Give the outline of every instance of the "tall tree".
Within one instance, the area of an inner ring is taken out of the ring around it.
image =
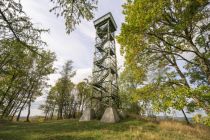
[[[7,40],[6,44],[2,44],[3,50],[9,51],[10,58],[8,62],[2,67],[3,73],[0,73],[1,78],[0,82],[2,86],[1,89],[0,103],[1,105],[0,109],[2,109],[2,117],[7,117],[10,115],[15,114],[19,109],[19,115],[26,105],[31,103],[36,97],[41,95],[42,90],[46,87],[46,83],[47,77],[50,74],[54,72],[53,64],[55,57],[54,53],[40,49],[39,48],[38,52],[46,57],[44,58],[29,51],[28,52],[26,48],[22,47],[19,48],[18,45],[22,45],[21,43],[13,41],[9,42]]]
[[[63,69],[61,73],[61,78],[59,79],[59,83],[57,84],[61,84],[58,87],[59,96],[58,99],[59,97],[58,113],[58,119],[62,119],[63,117],[63,111],[64,107],[65,99],[70,93],[72,89],[73,88],[68,88],[70,87],[69,84],[71,83],[71,79],[76,73],[77,72],[73,71],[73,67],[72,65],[73,61],[67,61],[63,67]]]
[[[209,43],[208,34],[209,28],[208,13],[209,9],[208,4],[210,3],[206,0],[199,1],[197,0],[190,1],[188,0],[174,1],[176,0],[169,1],[171,0],[165,1],[161,0],[155,1],[150,1],[144,0],[142,1],[137,0],[130,2],[124,6],[125,8],[124,12],[126,16],[126,23],[122,25],[122,30],[121,34],[118,38],[118,40],[122,45],[127,54],[127,57],[131,57],[136,58],[138,56],[134,56],[136,51],[131,50],[140,50],[136,52],[144,51],[148,53],[160,54],[164,54],[167,56],[173,55],[176,60],[181,60],[194,65],[200,68],[204,74],[209,84],[210,83],[209,70],[210,63],[209,60]],[[192,55],[192,59],[188,59],[185,54]],[[196,57],[198,61],[193,61]],[[133,18],[134,16],[139,18]]]
[[[184,104],[174,104],[174,108],[179,109],[190,104],[185,100],[188,98],[194,99],[194,103],[199,107],[202,103],[202,107],[208,112],[209,104],[207,103],[208,98],[206,98],[206,103],[204,103],[202,98],[194,94],[189,94],[191,89],[191,84],[205,82],[208,86],[210,83],[209,74],[210,70],[209,47],[209,41],[208,37],[209,33],[209,22],[208,18],[209,8],[209,2],[206,0],[198,1],[200,0],[159,0],[155,1],[141,0],[136,0],[132,1],[128,1],[128,3],[124,5],[124,13],[126,16],[126,20],[122,26],[121,33],[118,37],[118,41],[122,46],[121,50],[125,54],[126,62],[125,64],[132,73],[139,73],[138,70],[142,71],[143,70],[147,78],[144,82],[153,84],[155,82],[150,79],[160,79],[156,72],[160,73],[163,75],[168,75],[168,78],[161,82],[161,85],[167,85],[170,83],[169,89],[164,86],[164,90],[170,89],[170,94],[166,94],[170,97],[174,97],[174,92],[179,92],[180,85],[183,89],[177,98],[180,102],[184,100]],[[194,75],[196,71],[202,74],[201,76]],[[169,98],[170,102],[174,102],[174,98]],[[154,99],[150,96],[146,96],[151,100]],[[169,101],[164,99],[162,104]],[[187,81],[189,76],[190,76],[191,81]],[[183,65],[186,65],[184,71]],[[168,73],[174,73],[172,75]]]
[[[55,113],[57,112],[57,119],[69,118],[70,117],[74,114],[74,110],[76,102],[75,102],[74,98],[75,98],[73,94],[72,93],[74,88],[74,84],[72,83],[71,79],[76,73],[73,69],[72,63],[74,62],[70,60],[65,63],[61,72],[61,78],[58,79],[55,85],[51,88],[49,93],[48,94],[47,99],[44,105],[41,105],[40,107],[45,113],[45,117],[46,119],[50,117],[52,119]]]

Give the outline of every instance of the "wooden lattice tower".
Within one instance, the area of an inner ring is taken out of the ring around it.
[[[94,56],[93,71],[92,73],[93,77],[93,99],[96,99],[100,101],[100,103],[108,107],[114,107],[118,106],[119,101],[118,100],[118,89],[117,76],[118,78],[117,71],[117,61],[116,57],[115,36],[115,32],[117,28],[117,26],[111,13],[108,13],[94,21],[94,25],[96,30],[96,37],[95,42],[96,40]]]

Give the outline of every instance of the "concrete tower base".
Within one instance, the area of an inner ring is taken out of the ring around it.
[[[110,107],[106,109],[100,121],[102,122],[109,123],[115,123],[121,120],[120,119],[119,117],[116,109],[112,107]]]
[[[78,120],[81,121],[89,121],[94,119],[95,117],[95,111],[93,109],[89,108],[88,108],[86,109],[85,109],[80,119]]]

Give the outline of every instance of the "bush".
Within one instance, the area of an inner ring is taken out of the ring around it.
[[[203,116],[200,114],[198,114],[196,115],[192,118],[194,122],[199,124],[203,124],[207,126],[210,126],[210,114],[207,115],[209,116]]]

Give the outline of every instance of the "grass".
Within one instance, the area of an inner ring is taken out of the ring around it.
[[[16,123],[12,122],[0,122],[0,140],[210,140],[210,128],[205,127],[196,125],[194,126],[189,126],[183,123],[179,122],[167,121],[155,122],[151,122],[140,120],[127,119],[129,120],[124,120],[119,123],[113,124],[108,124],[102,123],[98,121],[84,122],[78,122],[78,120],[66,120],[39,122],[25,123],[27,122],[20,122]]]

